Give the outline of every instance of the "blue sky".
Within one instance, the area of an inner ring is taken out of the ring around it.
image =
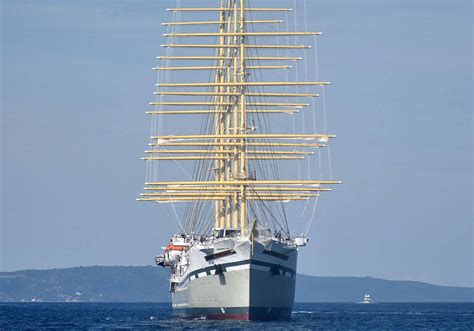
[[[311,244],[301,251],[298,270],[303,273],[317,275],[350,275],[426,281],[438,284],[473,286],[472,130],[472,3],[466,0],[362,1],[325,1],[309,0],[310,29],[324,32],[319,43],[321,77],[334,83],[326,91],[330,132],[338,135],[331,150],[334,175],[345,183],[320,202],[317,218],[311,230]],[[116,1],[2,0],[1,162],[2,172],[1,256],[0,266],[3,271],[30,268],[48,268],[84,265],[151,265],[154,256],[177,228],[172,211],[165,207],[140,204],[135,201],[144,180],[144,165],[140,158],[147,142],[149,123],[146,114],[156,78],[150,68],[158,64],[154,57],[162,54],[161,22],[171,17],[162,9],[173,6],[174,1]]]

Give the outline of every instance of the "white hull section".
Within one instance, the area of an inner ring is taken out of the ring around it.
[[[249,240],[237,238],[223,238],[215,240],[211,243],[198,243],[192,246],[182,257],[171,279],[172,305],[176,314],[191,317],[204,317],[216,319],[285,319],[290,317],[294,302],[297,258],[297,250],[296,246],[272,238],[264,240],[255,239],[253,243]]]

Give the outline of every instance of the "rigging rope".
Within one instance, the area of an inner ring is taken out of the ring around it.
[[[183,225],[178,213],[177,213],[175,205],[173,199],[170,200],[174,214],[181,229],[186,235],[188,234]],[[173,22],[177,22],[180,16],[180,12],[173,12]],[[161,133],[162,131],[164,135],[164,116],[160,116],[161,119],[160,124]],[[166,78],[165,79],[166,83],[171,81],[171,74],[169,70],[165,74]],[[176,31],[175,25],[167,28],[168,34]],[[164,98],[163,94],[160,94],[160,110],[163,111],[163,106],[162,102]],[[165,52],[166,56],[171,56],[172,49],[167,48]],[[181,8],[181,0],[176,0],[176,4],[177,8]],[[165,66],[167,66],[169,59],[168,61],[168,57],[165,62]],[[173,42],[174,37],[171,37],[171,42]],[[169,40],[169,36],[167,37],[167,44]],[[175,159],[172,160],[177,163]],[[159,162],[156,162],[157,166]]]
[[[273,219],[270,219],[275,228],[289,232],[288,222],[285,207],[283,202],[262,201],[261,199],[249,203],[249,204],[256,203],[263,205],[269,212]],[[268,168],[269,166],[274,179],[280,178],[276,160],[254,160],[248,164],[254,164],[259,171],[259,175],[263,179],[270,179]],[[271,132],[271,123],[269,120],[269,115],[262,113],[263,114],[257,113],[253,114],[249,114],[249,116],[252,120],[255,128],[261,128],[260,132]],[[264,102],[266,99],[259,94],[265,93],[264,87],[254,87],[256,88],[251,90],[258,93],[255,101]],[[274,217],[273,210],[276,210],[283,222],[284,226]],[[252,53],[252,49],[249,50],[249,55],[254,56],[258,59],[259,55],[258,49],[254,50],[255,54]],[[260,80],[263,81],[263,73],[261,69],[257,69],[257,73]],[[273,152],[274,148],[269,145],[263,147],[263,150]],[[259,60],[249,62],[257,66],[261,65]],[[262,219],[268,220],[266,213],[261,212]],[[252,12],[249,11],[250,20],[253,20]],[[253,24],[249,26],[252,28],[252,32],[255,32],[255,28]],[[257,38],[253,36],[254,43],[257,44]],[[256,109],[265,109],[262,105],[261,107],[256,107]],[[266,142],[271,142],[271,139],[265,139]],[[278,204],[280,208],[274,208]],[[255,120],[256,120],[258,125],[255,125]],[[251,101],[255,99],[250,97]],[[248,3],[249,9],[250,7],[250,3]]]
[[[294,8],[293,7],[294,15],[294,30],[297,31],[298,29],[297,19],[298,11],[297,1],[293,0],[293,4]],[[299,63],[295,61],[295,80],[299,82]],[[298,180],[302,180],[302,173],[301,164],[299,161],[297,165],[298,173]],[[305,119],[304,115],[304,111],[300,113],[302,113],[303,133],[305,132],[304,127]],[[297,45],[299,39],[297,35],[294,36],[294,41],[295,45]],[[299,97],[297,97],[296,99],[298,103],[299,101]],[[296,131],[296,126],[294,127],[295,131]],[[289,26],[289,21],[288,24]]]
[[[314,45],[315,67],[314,65],[315,71],[315,76],[317,81],[319,81],[319,61],[318,46],[318,42],[316,36],[314,36]],[[318,203],[320,197],[316,197],[314,205],[311,213],[310,220],[306,229],[303,236],[307,236],[313,222],[314,222]],[[327,133],[327,124],[325,120],[326,116],[325,117],[326,110],[325,97],[325,93],[324,86],[321,87],[322,100],[323,122],[323,133]],[[317,156],[318,158],[318,163],[319,177],[321,181],[323,179],[322,170],[322,157],[321,148],[318,148]],[[316,128],[317,127],[316,116],[313,116],[313,122]],[[328,143],[326,148],[330,148]],[[333,178],[331,174],[330,179]]]
[[[197,200],[193,202],[187,202],[184,214],[184,227],[173,202],[171,198],[172,208],[180,226],[184,233],[201,233],[210,229],[214,223],[212,219],[214,202],[203,200]],[[249,199],[247,203],[251,212],[255,217],[289,233],[289,227],[284,202],[270,201],[265,201],[260,198],[261,193],[249,186],[248,190],[259,199],[253,200]],[[228,179],[228,173],[231,169],[231,162],[223,162],[202,158],[196,161],[191,174],[173,156],[172,159],[187,177],[199,181],[210,180],[214,175],[212,171],[214,166],[222,167],[223,178]],[[203,116],[200,130],[201,134],[214,132],[225,112],[230,110],[219,104],[224,98],[229,103],[232,99],[228,97],[214,96],[210,95],[205,98],[213,103],[208,109],[221,111],[223,114],[208,114]],[[258,171],[259,180],[278,179],[280,170],[276,160],[255,159],[248,161],[247,175],[251,175]],[[248,126],[262,133],[272,132],[268,114],[260,111],[267,108],[263,106],[255,106],[256,113],[247,112]],[[247,96],[248,103],[263,103],[273,97],[264,97],[265,87],[248,87],[246,91],[255,92],[255,96]],[[152,116],[152,135],[164,134],[166,128],[163,116]],[[296,82],[300,76],[300,69],[304,69],[304,79],[308,82],[308,59],[305,55],[302,68],[296,61],[294,66]],[[146,177],[153,180],[158,173],[158,162],[147,162]],[[158,83],[171,82],[173,70],[162,71],[158,70],[157,79]],[[208,145],[204,144],[197,149],[211,153],[218,149],[227,150],[231,147],[216,147],[211,138]],[[247,59],[248,63],[256,66],[254,74],[257,80],[263,81],[263,71],[260,67],[260,61]],[[325,96],[324,87],[322,87],[322,101],[324,133],[327,133],[326,123]],[[253,146],[247,146],[247,151],[261,150],[267,152],[274,152],[276,147],[270,145],[260,148]],[[304,0],[303,6],[304,16],[304,31],[308,32],[308,13],[307,0]],[[226,48],[224,56],[230,59],[239,55],[235,48]],[[306,133],[311,125],[311,122],[306,123],[305,111],[301,111],[303,133]],[[174,47],[166,47],[164,63],[166,67],[172,62],[169,58]],[[155,98],[161,102],[155,106],[155,110],[163,111],[163,100],[167,99],[162,93]],[[294,26],[296,32],[298,27],[298,12],[297,1],[294,0]],[[312,163],[311,156],[307,155],[307,174],[309,180],[312,176]],[[259,49],[246,48],[247,55],[259,59]],[[310,222],[306,228],[305,234],[308,232],[314,217],[317,204],[319,199],[316,197]],[[317,131],[315,101],[313,97],[313,133]],[[172,34],[180,31],[180,25],[172,25],[167,27],[167,32]],[[301,163],[297,160],[298,176],[299,181],[305,177],[302,173]],[[232,16],[233,9],[224,12],[224,26],[230,28],[227,22],[226,15]],[[316,78],[320,72],[317,66],[317,42],[315,37],[315,46]],[[224,81],[231,78],[225,69],[219,73]],[[181,11],[174,11],[173,16],[173,22],[177,22],[181,16]],[[233,38],[227,35],[224,39],[224,45],[233,44]],[[321,152],[318,148],[319,170],[322,179]],[[332,167],[328,148],[329,176],[332,179]],[[296,118],[292,115],[292,130],[296,135]],[[227,0],[227,8],[232,8],[236,0]],[[286,11],[286,31],[289,30],[289,15]],[[232,60],[225,62],[223,68],[228,69],[232,64]],[[174,43],[177,37],[168,37],[166,43]],[[196,196],[207,190],[196,187]],[[176,8],[181,8],[182,4],[181,0],[176,0]],[[281,45],[282,38],[278,35],[276,44]],[[248,24],[248,28],[255,32],[254,24]],[[221,54],[220,49],[216,47],[215,56]],[[289,72],[285,70],[286,81],[289,81]],[[294,43],[298,44],[298,36],[294,35]],[[296,96],[294,100],[299,103],[301,96]],[[288,45],[292,37],[285,36]],[[286,52],[289,58],[291,49],[287,48]],[[220,68],[220,61],[216,59],[216,66]],[[211,81],[213,73],[209,71],[209,81]],[[289,104],[292,99],[287,95],[286,99]],[[227,216],[228,208],[224,207],[223,211]],[[283,193],[283,190],[277,189],[275,193]],[[304,86],[304,91],[308,94],[308,87]],[[309,202],[305,203],[303,215]],[[231,133],[226,128],[222,133]],[[267,137],[263,142],[272,142]],[[270,71],[268,75],[275,75],[274,71]],[[157,87],[158,92],[163,89],[167,88]],[[214,88],[210,87],[207,89],[210,93]],[[253,21],[251,10],[248,14]],[[278,48],[277,52],[278,58],[281,52]],[[291,90],[288,85],[287,90],[289,95]],[[275,30],[280,31],[278,23]],[[157,146],[153,148],[158,150],[162,146]],[[251,1],[247,0],[248,5],[249,9]],[[256,44],[257,37],[252,37]],[[250,77],[249,82],[254,78]]]
[[[311,128],[310,133],[317,132],[316,122],[315,117],[316,119],[316,103],[314,98],[312,98],[312,109],[311,109],[313,121],[313,125]],[[307,32],[308,30],[308,15],[307,0],[304,0],[303,6],[304,10],[304,31]],[[311,181],[312,175],[312,166],[311,162],[312,156],[307,156],[307,179]],[[305,81],[309,81],[308,57],[310,55],[304,56],[304,63]],[[304,220],[304,215],[306,211],[308,206],[313,201],[309,198],[305,203],[303,209],[301,213],[301,219]],[[303,127],[306,133],[306,124],[305,115],[303,112]],[[308,87],[305,87],[305,92],[308,93]],[[315,80],[318,81],[318,79]]]

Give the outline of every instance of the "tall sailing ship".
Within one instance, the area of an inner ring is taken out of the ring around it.
[[[162,24],[168,29],[165,55],[158,57],[163,64],[157,68],[158,79],[154,109],[147,112],[152,116],[152,134],[146,155],[147,169],[147,182],[139,200],[170,204],[178,220],[181,231],[173,236],[161,255],[155,257],[157,265],[171,268],[170,287],[173,311],[179,316],[215,319],[237,319],[246,320],[290,318],[294,302],[298,249],[308,243],[306,233],[292,237],[289,224],[301,220],[288,220],[285,203],[303,201],[305,209],[311,198],[317,200],[322,192],[330,191],[328,185],[341,183],[331,179],[302,178],[302,171],[307,178],[320,161],[310,161],[304,166],[294,164],[321,155],[320,151],[334,135],[312,131],[306,127],[313,115],[307,116],[299,133],[295,120],[276,120],[275,116],[295,115],[311,104],[300,100],[312,100],[312,106],[306,111],[315,112],[316,89],[323,89],[328,82],[290,80],[291,64],[304,59],[289,52],[311,50],[310,46],[297,44],[298,38],[315,38],[321,32],[289,31],[289,15],[294,14],[293,21],[297,27],[297,15],[290,8],[256,7],[248,0],[209,0],[210,8],[182,7],[179,0],[176,8],[168,9],[174,19]],[[271,131],[271,125],[282,126],[293,123],[292,131]],[[165,181],[163,177],[179,174],[184,177]],[[304,77],[311,68],[305,60]],[[195,126],[200,132],[183,133]],[[190,123],[182,119],[186,115],[194,117]],[[282,166],[279,161],[296,160]],[[269,16],[286,15],[286,20]],[[207,19],[195,19],[203,14]]]

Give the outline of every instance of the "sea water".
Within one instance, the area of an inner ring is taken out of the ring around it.
[[[294,308],[291,320],[274,322],[214,321],[200,319],[188,320],[174,317],[169,303],[0,303],[0,330],[7,329],[55,329],[59,330],[72,329],[178,329],[245,330],[335,330],[411,330],[415,329],[438,330],[474,330],[474,303],[378,303],[369,305],[345,303],[297,303]]]

